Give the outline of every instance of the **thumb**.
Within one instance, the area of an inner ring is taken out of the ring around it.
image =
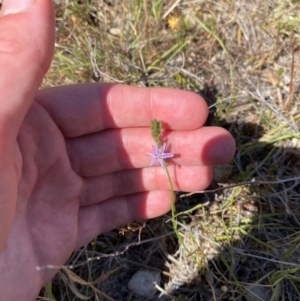
[[[0,219],[1,223],[0,232],[0,253],[4,246],[8,236],[14,219],[18,189],[18,183],[20,175],[20,156],[16,156],[17,151],[16,141],[20,126],[27,111],[40,85],[44,75],[48,68],[52,58],[54,42],[54,14],[51,0],[4,0],[2,8],[0,12],[0,189],[1,193],[0,204]],[[19,164],[16,166],[14,160],[17,160]]]
[[[48,69],[52,59],[54,44],[54,14],[51,0],[4,0],[0,15],[0,121],[0,141],[4,141],[7,147],[9,142],[14,144],[16,138],[23,119],[42,81],[43,77]],[[0,143],[0,148],[4,144]]]

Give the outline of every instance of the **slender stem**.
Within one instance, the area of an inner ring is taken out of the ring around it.
[[[171,209],[171,217],[173,228],[179,242],[183,247],[187,254],[191,254],[190,253],[183,240],[178,230],[176,217],[175,214],[176,214],[175,209],[175,198],[174,196],[175,194],[172,181],[167,166],[166,162],[163,160],[164,168],[166,172],[170,189]],[[151,134],[155,142],[157,143],[158,147],[161,147],[162,145],[160,138],[161,129],[163,124],[159,121],[155,119],[154,118],[151,122],[150,126],[151,130]]]
[[[183,247],[187,254],[191,253],[190,252],[186,246],[178,230],[176,217],[175,216],[175,198],[174,196],[175,194],[172,181],[170,175],[166,162],[164,160],[164,168],[166,172],[170,189],[171,210],[171,217],[173,228],[178,240]]]

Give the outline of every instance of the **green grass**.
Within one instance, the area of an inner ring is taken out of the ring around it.
[[[229,166],[215,168],[214,182],[207,192],[195,193],[180,199],[176,206],[178,231],[188,252],[177,241],[169,214],[148,222],[128,225],[100,236],[92,243],[74,254],[60,274],[46,288],[37,300],[51,300],[74,301],[87,299],[98,300],[144,300],[127,290],[128,280],[140,267],[162,271],[162,281],[160,287],[167,300],[239,300],[243,297],[252,301],[255,294],[263,300],[268,296],[268,300],[299,300],[300,296],[300,217],[298,176],[300,172],[299,95],[300,62],[298,45],[300,40],[298,14],[300,7],[298,1],[279,0],[275,1],[243,0],[213,1],[180,1],[170,12],[171,2],[155,0],[95,1],[73,1],[56,4],[57,21],[56,56],[42,86],[50,86],[87,82],[108,82],[123,83],[147,87],[164,86],[194,91],[204,96],[210,107],[209,125],[218,125],[227,128],[236,139],[237,149],[236,156]]]

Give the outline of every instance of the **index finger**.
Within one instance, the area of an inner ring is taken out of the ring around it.
[[[36,99],[48,112],[66,137],[75,137],[103,130],[109,128],[144,127],[149,127],[151,119],[157,119],[162,122],[165,129],[178,130],[194,130],[202,126],[206,120],[208,113],[208,109],[206,103],[198,94],[186,91],[164,88],[143,88],[131,86],[108,84],[80,84],[50,88],[39,91]]]

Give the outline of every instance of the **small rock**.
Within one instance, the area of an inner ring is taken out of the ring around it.
[[[115,36],[121,36],[122,34],[122,30],[121,29],[116,27],[117,28],[111,28],[109,29],[109,33]]]
[[[160,285],[161,280],[161,276],[159,272],[150,270],[141,269],[134,274],[129,282],[128,287],[132,292],[142,297],[154,297],[157,292],[156,287],[155,289],[155,284]]]
[[[228,290],[227,286],[223,286],[225,285],[221,286],[221,291],[225,293],[228,291]]]

